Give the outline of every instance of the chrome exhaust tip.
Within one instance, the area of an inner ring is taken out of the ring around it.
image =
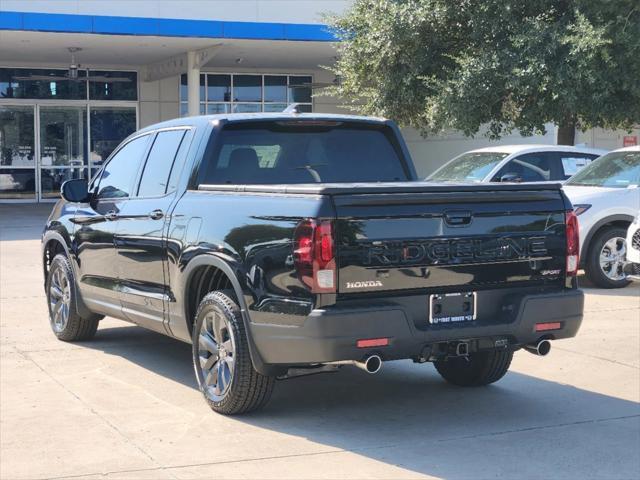
[[[372,355],[367,357],[364,361],[360,362],[356,362],[356,365],[360,368],[366,371],[367,373],[372,374],[378,373],[381,369],[382,365],[382,360],[380,356],[376,355]]]
[[[359,361],[350,360],[329,362],[323,365],[332,365],[336,366],[349,365],[354,365],[370,374],[374,374],[379,372],[382,367],[383,361],[379,355],[370,355]]]
[[[540,356],[545,356],[550,353],[551,346],[551,342],[546,339],[542,339],[536,344],[530,344],[523,346],[525,350],[533,354]]]

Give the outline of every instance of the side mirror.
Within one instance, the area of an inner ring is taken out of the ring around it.
[[[88,181],[85,179],[71,179],[73,180],[68,180],[63,183],[61,189],[61,194],[64,199],[69,202],[78,203],[88,202],[90,197],[88,190]]]
[[[500,182],[522,182],[522,178],[519,174],[511,172],[505,174],[500,177]]]

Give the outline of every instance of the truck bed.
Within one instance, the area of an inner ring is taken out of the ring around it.
[[[428,193],[487,192],[502,192],[509,191],[526,192],[557,191],[561,189],[561,184],[557,183],[531,184],[464,184],[421,182],[388,182],[372,183],[319,183],[297,184],[267,184],[263,185],[257,184],[248,185],[226,184],[199,184],[199,190],[204,191],[292,194],[329,195],[360,194]]]

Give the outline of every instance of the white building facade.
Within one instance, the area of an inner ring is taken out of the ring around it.
[[[335,57],[335,39],[323,24],[323,14],[343,12],[352,1],[348,0],[0,0],[0,202],[45,201],[58,199],[61,182],[69,178],[90,177],[122,139],[140,127],[184,115],[231,112],[280,111],[292,103],[300,103],[303,111],[329,113],[342,111],[339,99],[318,95],[322,86],[333,82],[335,77],[322,66],[332,65]],[[484,138],[468,139],[456,134],[425,140],[411,131],[404,131],[419,173],[424,176],[458,153],[491,143]],[[578,140],[591,146],[618,147],[631,135],[623,132],[589,132]],[[515,136],[503,139],[501,143],[556,143],[553,127],[545,137],[524,138]]]

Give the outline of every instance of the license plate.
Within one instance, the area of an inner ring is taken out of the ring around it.
[[[429,323],[434,324],[447,324],[472,321],[476,319],[477,296],[476,292],[464,292],[460,293],[432,294],[429,299]]]

